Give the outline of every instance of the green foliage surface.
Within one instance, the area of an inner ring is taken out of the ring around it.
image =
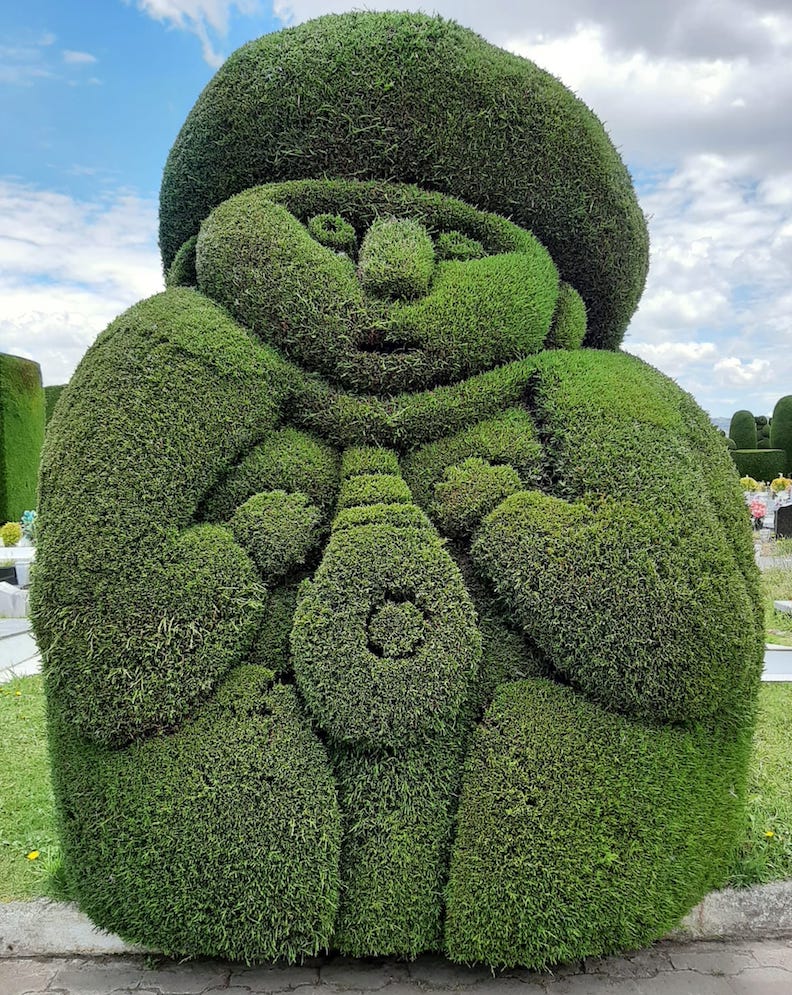
[[[196,251],[197,235],[193,235],[180,247],[167,272],[165,282],[168,288],[183,286],[188,287],[197,287],[196,260]]]
[[[455,823],[456,794],[460,778],[461,754],[459,741],[435,742],[432,747],[404,747],[395,752],[364,753],[335,747],[333,753],[343,817],[344,849],[341,864],[342,890],[333,945],[348,956],[393,955],[410,957],[443,948],[444,888]]]
[[[785,472],[786,460],[786,451],[779,448],[753,448],[751,449],[733,449],[729,451],[737,470],[738,477],[750,476],[758,481],[768,483]]]
[[[197,276],[200,289],[258,335],[307,368],[327,376],[348,391],[391,394],[457,379],[539,350],[549,330],[558,294],[558,273],[549,253],[530,233],[497,216],[477,211],[458,201],[403,185],[333,181],[274,184],[247,190],[218,206],[202,225],[197,244]],[[310,226],[317,209],[337,210],[363,237],[357,261],[313,238]],[[490,253],[481,259],[435,261],[433,235],[462,228]]]
[[[83,735],[107,743],[122,743],[179,724],[248,651],[264,609],[265,592],[252,562],[224,526],[195,523],[195,512],[210,483],[225,475],[239,454],[248,450],[274,422],[278,401],[289,389],[276,356],[257,344],[214,305],[190,290],[176,289],[145,301],[118,318],[97,340],[64,393],[57,416],[50,425],[43,457],[37,568],[32,593],[32,610],[40,648],[48,655],[52,695],[71,704],[74,723]]]
[[[45,418],[46,424],[49,424],[55,409],[56,404],[60,396],[66,385],[56,385],[54,386],[48,386],[44,387],[45,399]]]
[[[402,505],[410,508],[401,489],[396,504],[388,494],[373,502],[367,493],[357,496],[357,504],[372,508],[369,520],[348,518],[351,509],[341,512],[322,561],[312,581],[303,584],[292,631],[293,663],[297,682],[312,715],[334,743],[396,749],[453,731],[471,695],[480,662],[480,643],[473,608],[457,569],[426,520],[391,513]],[[383,626],[389,624],[380,615],[389,608],[397,617],[390,624],[410,631],[409,645],[380,639]],[[358,475],[344,483],[397,480],[410,495],[402,480],[385,475]]]
[[[261,667],[239,667],[196,718],[187,720],[179,730],[116,751],[80,737],[57,704],[50,707],[50,738],[55,759],[53,775],[64,861],[70,890],[86,913],[107,929],[167,953],[219,955],[240,959],[313,956],[329,945],[338,901],[340,828],[335,784],[325,750],[311,730],[291,687],[272,683],[272,674]]]
[[[23,511],[35,509],[40,454],[44,435],[46,407],[39,364],[27,359],[0,353],[0,523],[20,520]]]
[[[586,333],[586,308],[582,299],[575,289],[566,282],[561,282],[559,289],[559,293],[551,327],[545,344],[549,347],[569,349],[576,349],[582,344]]]
[[[446,469],[443,480],[435,486],[435,514],[440,532],[458,538],[471,535],[478,526],[482,518],[500,504],[505,498],[521,489],[520,477],[512,466],[495,466],[475,457],[470,457],[460,464]]]
[[[742,811],[750,736],[710,732],[705,727],[643,726],[606,711],[567,688],[540,679],[503,684],[475,734],[466,768],[447,895],[446,949],[452,960],[480,960],[499,967],[526,964],[538,967],[578,957],[640,947],[669,930],[704,892],[723,883],[733,849],[743,830]]]
[[[792,472],[792,395],[787,395],[779,399],[775,406],[771,423],[769,436],[771,445],[774,449],[780,449],[784,451],[785,455],[783,470],[784,473]]]
[[[755,449],[757,441],[757,427],[754,417],[750,411],[740,410],[733,415],[729,427],[729,435],[734,441],[737,449]]]
[[[588,346],[617,347],[643,290],[649,253],[646,226],[627,172],[597,117],[557,80],[528,61],[494,47],[470,31],[442,19],[407,13],[355,13],[327,16],[261,38],[235,51],[203,91],[175,142],[165,168],[160,199],[160,241],[165,267],[213,209],[228,197],[258,183],[323,176],[404,181],[452,195],[508,217],[535,232],[559,266],[561,276],[581,293],[589,314]]]
[[[361,284],[366,292],[376,297],[409,299],[425,295],[428,291],[434,274],[435,252],[431,237],[424,227],[413,219],[382,218],[375,221],[367,231],[360,248],[358,260],[358,271]]]
[[[238,543],[248,554],[256,566],[261,577],[271,584],[284,579],[291,573],[304,566],[311,552],[318,544],[321,535],[322,513],[302,494],[275,490],[253,496],[236,510],[229,523],[229,528]]]
[[[330,447],[306,433],[285,427],[270,432],[218,481],[202,503],[202,517],[211,522],[223,522],[229,519],[237,507],[258,493],[273,490],[303,493],[326,512],[331,508],[338,484],[338,456]]]

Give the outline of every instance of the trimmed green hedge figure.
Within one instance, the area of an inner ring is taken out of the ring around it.
[[[169,290],[128,310],[97,339],[65,391],[49,427],[42,468],[34,624],[45,659],[53,772],[66,874],[77,901],[99,926],[172,954],[295,961],[324,951],[409,957],[436,950],[460,962],[535,966],[642,945],[661,935],[725,875],[739,837],[763,641],[758,579],[744,504],[728,451],[702,411],[668,378],[616,348],[644,285],[647,233],[626,172],[596,118],[556,80],[450,22],[413,14],[354,14],[323,18],[241,48],[206,88],[172,150],[163,182],[160,229]]]

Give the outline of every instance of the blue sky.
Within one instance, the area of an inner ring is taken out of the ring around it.
[[[792,391],[792,18],[788,0],[590,0],[491,0],[486,6],[471,0],[438,1],[431,6],[403,3],[405,9],[435,10],[473,28],[493,42],[534,60],[573,88],[600,116],[632,172],[650,225],[652,257],[648,286],[624,345],[678,380],[712,415],[727,415],[739,407],[769,414],[777,398]],[[37,359],[47,384],[65,382],[98,332],[120,311],[163,286],[156,244],[156,212],[161,171],[172,142],[198,94],[225,56],[250,38],[318,15],[362,6],[323,0],[31,0],[0,7],[0,258],[0,349]],[[396,5],[374,0],[364,6],[378,10]]]

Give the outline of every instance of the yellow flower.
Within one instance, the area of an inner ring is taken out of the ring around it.
[[[22,692],[18,690],[15,691],[15,696],[21,696]]]
[[[37,859],[40,855],[40,850],[31,850],[27,855],[27,859],[32,861]]]
[[[765,831],[764,836],[769,839],[775,837],[775,835],[774,831],[769,830]]]

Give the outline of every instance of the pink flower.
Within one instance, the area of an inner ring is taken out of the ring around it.
[[[766,513],[766,507],[764,503],[757,499],[754,499],[750,504],[750,509],[752,517],[756,519],[759,519],[764,517]]]

